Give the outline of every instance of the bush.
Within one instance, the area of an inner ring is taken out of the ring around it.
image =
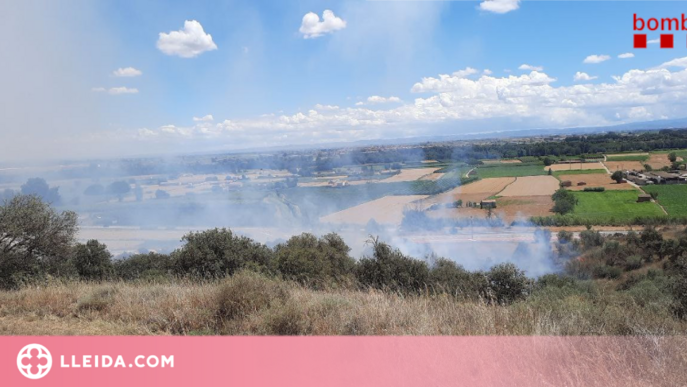
[[[373,240],[373,257],[363,257],[357,264],[355,269],[356,277],[360,284],[365,287],[370,287],[380,289],[410,293],[416,293],[424,289],[429,279],[429,270],[426,263],[403,255],[398,249],[394,250],[388,245],[377,240]]]
[[[272,263],[273,252],[269,248],[246,237],[235,235],[230,229],[218,228],[201,232],[191,232],[183,237],[182,241],[186,242],[184,246],[172,254],[174,272],[183,275],[191,275],[206,278],[220,278],[244,268],[249,268],[260,271],[270,271]]]
[[[625,260],[625,270],[630,271],[640,269],[642,266],[643,260],[641,256],[637,255],[632,255]]]
[[[509,304],[527,297],[531,290],[532,286],[531,280],[526,277],[523,271],[519,269],[513,263],[504,263],[495,266],[486,273],[489,289],[489,297],[495,302],[499,304]]]
[[[559,243],[568,243],[572,241],[573,239],[573,233],[568,231],[562,230],[557,233],[557,238]]]
[[[107,249],[107,245],[99,243],[97,240],[90,240],[85,244],[77,244],[74,249],[73,262],[75,268],[79,276],[84,279],[91,280],[102,280],[108,278],[112,271],[111,255]]]
[[[554,201],[554,208],[553,206],[552,211],[560,215],[564,215],[573,211],[576,204],[577,204],[577,200],[571,192],[564,189],[560,188],[551,196]]]
[[[585,249],[589,249],[593,247],[597,247],[603,245],[604,241],[604,237],[597,231],[589,229],[584,231],[580,232],[580,239]]]
[[[472,273],[466,270],[461,266],[450,260],[442,258],[437,258],[433,264],[429,272],[429,283],[435,293],[446,293],[464,299],[477,299],[484,295],[487,284],[486,276],[482,273]]]
[[[171,276],[173,265],[172,258],[168,255],[152,252],[145,254],[136,254],[124,259],[118,260],[114,262],[113,266],[116,277],[124,280],[155,279],[166,278]]]
[[[350,249],[339,235],[331,233],[319,238],[307,232],[298,236],[291,237],[285,244],[278,245],[276,249],[276,263],[278,271],[287,279],[297,281],[304,284],[316,287],[321,287],[325,284],[344,281],[352,278],[355,261],[348,254]]]
[[[603,192],[605,191],[605,187],[585,187],[583,191],[586,192]]]
[[[614,267],[603,264],[599,264],[592,268],[592,274],[593,278],[598,278],[615,279],[619,278],[622,274],[622,269],[618,267]]]

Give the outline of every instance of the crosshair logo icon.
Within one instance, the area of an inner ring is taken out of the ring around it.
[[[51,368],[52,364],[52,357],[49,351],[43,346],[39,344],[29,344],[21,349],[17,357],[17,366],[22,375],[30,379],[39,379],[47,375]]]

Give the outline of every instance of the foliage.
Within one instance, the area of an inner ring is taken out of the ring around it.
[[[173,262],[170,256],[166,254],[161,254],[154,252],[150,252],[146,254],[134,254],[124,259],[116,260],[113,264],[114,273],[116,277],[125,280],[152,279],[159,279],[167,277],[172,273],[173,267]]]
[[[486,273],[489,289],[489,297],[499,304],[509,304],[527,297],[531,290],[532,284],[531,280],[525,276],[524,272],[512,263],[503,263],[493,267]]]
[[[623,181],[624,177],[623,172],[621,171],[616,171],[611,175],[611,179],[615,181],[616,183],[620,183]]]
[[[102,280],[108,278],[111,273],[112,267],[111,260],[112,256],[107,249],[107,245],[99,243],[97,240],[90,240],[83,244],[79,243],[74,247],[73,258],[73,264],[79,276],[84,279],[89,280]]]
[[[292,280],[315,287],[321,287],[326,284],[346,281],[351,276],[355,262],[349,255],[350,249],[339,235],[331,233],[318,238],[310,233],[304,233],[298,236],[291,237],[286,243],[278,245],[275,250],[277,269],[285,279]]]
[[[36,275],[42,271],[48,264],[57,264],[67,259],[77,230],[77,214],[69,211],[58,213],[36,195],[17,195],[0,207],[0,288],[15,287],[28,277]]]
[[[394,249],[387,244],[376,239],[371,239],[373,253],[372,257],[365,257],[358,261],[355,271],[357,278],[361,286],[406,293],[416,293],[424,289],[428,282],[429,276],[429,269],[426,263],[404,255],[398,249]]]
[[[181,239],[186,245],[172,253],[174,272],[181,275],[191,275],[203,278],[219,278],[232,274],[238,270],[245,268],[253,268],[257,270],[270,270],[272,252],[269,248],[246,237],[235,235],[231,230],[223,228],[219,229],[215,228],[210,230],[188,233]]]
[[[582,190],[585,192],[603,192],[605,191],[605,187],[586,187]]]
[[[573,211],[577,203],[577,199],[575,197],[571,192],[564,189],[560,188],[551,196],[554,202],[554,206],[552,210],[554,212],[561,215],[564,215]]]

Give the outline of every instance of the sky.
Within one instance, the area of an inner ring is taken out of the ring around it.
[[[633,49],[633,13],[641,17],[681,17],[684,1],[534,1],[500,0],[478,1],[148,1],[30,0],[0,3],[4,20],[0,28],[0,105],[0,161],[9,162],[33,159],[68,159],[208,152],[288,145],[316,145],[355,141],[541,128],[596,126],[687,117],[687,42],[682,31],[675,35],[675,49],[661,49],[654,42],[659,32],[648,31],[648,49]]]

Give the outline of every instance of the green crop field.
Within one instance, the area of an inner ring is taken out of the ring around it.
[[[661,216],[665,215],[658,205],[652,202],[636,203],[639,191],[615,191],[593,192],[572,192],[578,200],[578,203],[575,207],[573,215],[595,221],[603,221],[613,219],[617,221],[626,220],[631,220],[637,217]]]
[[[648,160],[649,156],[647,155],[629,155],[625,156],[613,156],[607,157],[607,161],[636,161],[643,162],[647,160]]]
[[[562,171],[558,171],[552,172],[553,176],[558,177],[562,175],[568,175],[589,174],[607,174],[607,171],[603,169],[592,169],[590,170],[576,170]]]
[[[526,176],[545,175],[548,173],[541,164],[531,165],[509,165],[499,164],[492,166],[481,166],[477,168],[477,175],[481,178],[510,177],[519,177]]]
[[[687,185],[653,185],[644,187],[644,190],[649,193],[658,193],[657,200],[664,208],[670,216],[687,216]]]

